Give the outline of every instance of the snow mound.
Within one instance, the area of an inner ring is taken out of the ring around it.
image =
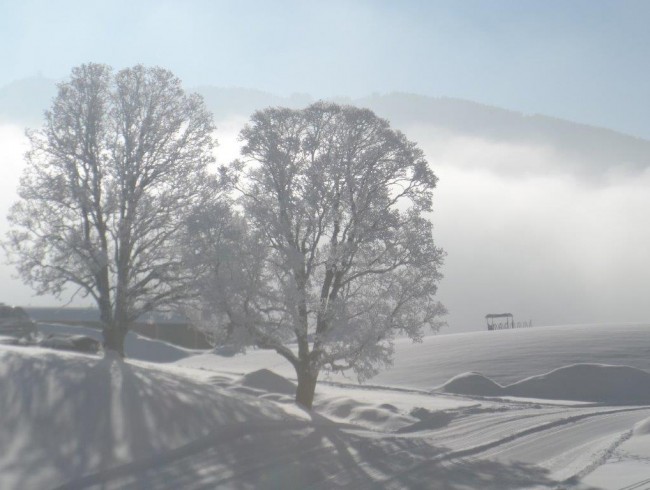
[[[415,417],[403,414],[393,405],[385,403],[381,404],[365,403],[351,398],[338,396],[339,397],[317,397],[315,404],[317,412],[329,418],[340,422],[359,426],[371,430],[385,432],[394,432],[411,425],[419,420]]]
[[[489,378],[478,373],[471,372],[464,373],[454,377],[437,390],[455,394],[475,396],[497,396],[502,395],[503,387]]]
[[[293,396],[296,392],[296,385],[290,381],[268,369],[259,369],[259,370],[246,374],[240,379],[239,383],[243,386],[274,393]]]
[[[477,373],[467,373],[454,377],[436,390],[455,394],[475,396],[510,396],[530,398],[595,402],[613,404],[643,404],[650,403],[650,372],[627,366],[617,366],[601,364],[572,364],[541,375],[529,377],[518,382],[505,386],[500,385],[489,378]]]
[[[633,367],[598,364],[575,364],[554,370],[544,375],[530,377],[516,383],[506,386],[504,389],[508,395],[524,397],[588,401],[613,404],[640,403],[650,403],[650,373]]]

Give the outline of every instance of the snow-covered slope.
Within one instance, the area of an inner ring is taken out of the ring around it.
[[[372,378],[367,384],[429,390],[441,385],[460,373],[477,372],[501,384],[510,384],[531,376],[537,376],[565,366],[580,363],[596,363],[614,365],[625,365],[650,372],[650,325],[593,325],[589,326],[561,326],[429,336],[421,343],[414,343],[406,339],[396,341],[394,366]],[[242,373],[266,367],[288,377],[295,377],[292,366],[273,351],[261,351],[257,350],[244,355],[220,356],[210,353],[186,358],[178,362],[180,365]],[[351,375],[347,377],[337,376],[331,378],[336,381],[353,382],[355,378]]]
[[[625,365],[650,371],[650,325],[594,326],[559,326],[434,336],[428,337],[420,345],[401,340],[397,345],[394,368],[381,373],[373,379],[371,383],[401,386],[405,385],[425,389],[440,385],[456,375],[468,371],[478,372],[502,384],[512,383],[528,377],[542,374],[558,368],[577,363],[596,363],[616,365]]]
[[[421,344],[398,342],[395,373],[384,373],[364,387],[346,380],[319,384],[313,412],[305,413],[293,404],[292,372],[281,358],[263,350],[240,356],[195,355],[174,363],[149,363],[33,348],[0,346],[0,489],[146,488],[150,489],[237,488],[327,489],[332,488],[423,488],[507,490],[569,488],[579,490],[647,484],[650,406],[641,404],[650,391],[644,366],[649,327],[629,326],[616,330],[603,327],[563,327],[431,337]],[[498,382],[480,375],[460,376],[445,386],[472,396],[431,391],[453,376],[472,369],[496,378],[493,373],[502,373]],[[475,395],[510,395],[567,399],[576,393],[599,404],[523,398],[483,398]],[[636,364],[636,368],[575,364],[582,361]],[[377,381],[386,376],[392,381],[382,388]],[[150,343],[155,358],[159,344]]]
[[[281,400],[288,382],[265,370],[242,378],[196,372],[168,365],[155,365],[32,348],[0,347],[0,447],[0,486],[3,490],[24,489],[136,488],[161,489],[236,488],[240,489],[429,488],[433,481],[448,489],[475,488],[491,489],[554,488],[556,482],[550,472],[528,463],[458,460],[499,444],[505,434],[501,431],[470,431],[467,418],[478,411],[442,413],[423,409],[407,414],[387,403],[377,407],[340,398],[329,406],[338,409],[343,422],[331,421],[315,411],[308,414]],[[561,424],[565,416],[552,408],[528,414],[536,423]],[[522,415],[510,416],[510,439],[525,435],[527,424],[515,423]],[[395,427],[407,425],[407,433],[379,430],[383,418],[392,418]],[[376,422],[378,429],[368,433],[352,421]],[[480,422],[494,427],[489,411]],[[597,409],[582,414],[583,418],[600,416]],[[452,432],[465,436],[449,438]],[[428,437],[436,429],[436,437]]]

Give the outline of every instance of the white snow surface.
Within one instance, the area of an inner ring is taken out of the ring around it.
[[[294,375],[281,357],[264,350],[236,356],[194,355],[173,363],[150,363],[34,348],[0,346],[0,489],[79,488],[137,488],[158,489],[197,488],[287,489],[372,488],[495,489],[586,489],[650,488],[650,405],[643,405],[648,391],[646,353],[650,332],[648,326],[541,328],[516,331],[437,336],[416,344],[398,341],[396,368],[361,386],[346,377],[334,377],[318,385],[313,412],[300,411],[293,403]],[[455,377],[455,384],[464,383],[464,395],[432,390]],[[166,359],[163,349],[155,342],[147,344],[153,358]],[[588,404],[568,401],[573,398],[591,398]],[[478,371],[482,375],[457,376],[468,371]]]
[[[397,339],[393,366],[368,381],[368,385],[388,386],[429,390],[442,385],[459,374],[470,372],[479,373],[502,385],[513,383],[532,376],[537,376],[572,364],[591,363],[628,366],[650,372],[650,324],[637,325],[591,325],[539,327],[521,329],[427,336],[418,344],[406,339]],[[296,377],[292,366],[275,352],[268,350],[250,350],[246,355],[222,356],[211,353],[184,358],[176,363],[184,366],[233,372],[241,374],[264,367],[290,378]],[[342,382],[355,382],[354,374],[325,376],[321,378]]]

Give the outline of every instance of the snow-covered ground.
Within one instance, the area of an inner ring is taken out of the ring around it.
[[[133,359],[123,362],[115,359],[35,348],[0,346],[0,489],[76,488],[318,488],[429,488],[446,490],[548,488],[595,489],[650,489],[650,326],[572,326],[434,336],[419,344],[398,341],[394,368],[361,385],[339,375],[319,383],[313,413],[303,412],[292,403],[294,376],[288,363],[270,351],[255,351],[230,357],[182,350],[171,364],[170,345],[144,339],[142,359],[157,359],[164,364]]]
[[[370,380],[368,384],[384,386],[407,387],[428,390],[443,384],[456,375],[467,372],[476,372],[503,384],[516,382],[526,377],[538,375],[569,365],[580,363],[598,363],[629,366],[650,371],[650,324],[638,325],[598,325],[537,327],[526,329],[475,332],[424,337],[424,342],[413,344],[408,338],[396,341],[394,366]],[[184,365],[243,373],[255,366],[264,366],[283,375],[293,376],[293,369],[284,359],[271,351],[253,351],[245,356],[217,357],[210,354],[191,357],[178,362]],[[355,381],[353,377],[333,376],[332,380],[350,382]]]

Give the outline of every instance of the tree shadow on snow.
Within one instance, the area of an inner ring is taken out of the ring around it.
[[[272,404],[246,403],[225,393],[222,389],[206,390],[206,386],[179,376],[141,368],[111,357],[100,358],[74,355],[66,356],[44,353],[39,355],[4,352],[0,369],[0,448],[0,488],[51,488],[61,484],[65,488],[84,488],[83,480],[89,474],[104,474],[131,462],[157,458],[175,448],[204,437],[216,428],[236,421],[279,420],[284,413]]]
[[[558,488],[557,482],[551,479],[546,470],[522,463],[507,464],[477,459],[444,459],[448,449],[432,446],[420,438],[390,437],[370,437],[342,429],[340,425],[311,412],[311,420],[248,422],[223,427],[186,445],[157,456],[120,466],[79,480],[67,488],[87,488],[97,485],[107,488],[173,488],[196,489],[208,488],[257,489],[295,489],[366,488],[460,490],[474,489],[499,490],[533,488]]]
[[[6,449],[5,456],[0,456],[0,488],[40,488],[45,480],[49,487],[72,489],[90,488],[185,489],[218,488],[249,489],[412,488],[444,490],[490,489],[557,488],[557,484],[544,469],[521,463],[505,463],[476,459],[448,459],[449,448],[433,446],[431,441],[418,437],[361,432],[311,412],[303,418],[287,416],[277,405],[254,397],[199,383],[174,375],[148,370],[109,357],[89,362],[88,358],[71,356],[64,359],[55,355],[23,356],[13,355],[3,356],[0,407],[0,447]]]

